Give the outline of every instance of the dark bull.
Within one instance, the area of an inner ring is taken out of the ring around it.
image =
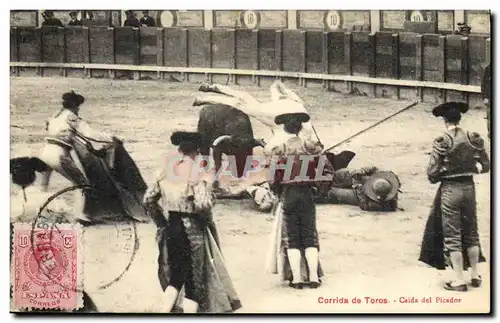
[[[233,156],[235,159],[238,179],[245,175],[245,164],[248,156],[253,155],[253,148],[259,146],[264,147],[264,142],[254,138],[253,130],[249,116],[243,112],[230,106],[221,104],[215,105],[207,105],[202,108],[200,112],[198,124],[198,132],[202,134],[203,138],[203,143],[200,153],[205,156],[210,155],[210,148],[213,148],[213,155],[216,173],[220,170],[222,159],[222,154],[229,156]]]

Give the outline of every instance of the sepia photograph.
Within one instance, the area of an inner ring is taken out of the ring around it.
[[[376,9],[365,3],[366,9],[323,9],[230,9],[157,9],[178,6],[171,3],[149,5],[149,9],[64,9],[38,4],[42,9],[10,9],[10,52],[8,85],[10,149],[10,218],[10,314],[160,314],[182,316],[189,314],[489,314],[493,312],[492,137],[494,133],[491,118],[492,13],[490,9]]]

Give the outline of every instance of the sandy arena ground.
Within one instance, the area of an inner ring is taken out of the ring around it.
[[[418,262],[419,248],[425,223],[437,186],[429,184],[425,172],[433,139],[443,131],[442,120],[432,117],[430,104],[421,104],[338,148],[337,152],[348,149],[358,153],[349,167],[373,165],[396,172],[402,183],[400,206],[406,210],[390,214],[365,212],[354,206],[322,205],[317,207],[321,251],[320,256],[325,275],[323,286],[316,290],[294,290],[284,286],[276,276],[265,273],[265,260],[272,223],[267,215],[251,210],[249,201],[219,201],[214,212],[227,264],[243,305],[239,313],[330,312],[334,313],[362,312],[488,312],[490,307],[490,288],[489,263],[481,264],[484,286],[462,294],[446,291],[439,286],[446,276]],[[44,133],[44,121],[59,110],[61,93],[72,89],[84,95],[86,100],[80,115],[100,129],[113,132],[122,139],[148,183],[152,181],[163,156],[172,149],[169,138],[172,131],[196,129],[199,107],[192,107],[198,85],[150,81],[117,81],[102,79],[41,78],[11,78],[11,153],[13,157],[36,154],[41,150]],[[130,252],[124,251],[116,227],[93,227],[86,232],[85,253],[86,287],[100,310],[107,312],[158,312],[161,307],[161,291],[157,276],[155,229],[153,224],[140,224],[137,228],[139,247],[135,260],[122,278],[107,289],[95,290],[96,283],[111,280],[121,273],[130,258]],[[405,101],[350,96],[313,89],[296,88],[296,92],[307,102],[312,120],[323,143],[328,147],[407,105]],[[476,176],[479,228],[484,255],[490,260],[490,175]],[[482,135],[488,146],[485,110],[473,110],[464,117],[463,126]],[[433,297],[430,304],[401,304],[400,297]],[[246,89],[262,101],[270,99],[267,87],[247,87]],[[70,184],[56,173],[51,183],[53,192]],[[270,130],[255,121],[254,130],[258,138],[269,138]],[[348,298],[349,304],[322,304],[320,298]],[[461,300],[459,304],[438,304],[435,298],[452,296]],[[388,304],[366,304],[364,297],[387,298]],[[361,298],[362,304],[351,304],[352,297]]]

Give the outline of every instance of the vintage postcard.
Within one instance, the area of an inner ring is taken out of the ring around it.
[[[10,308],[12,313],[98,313],[183,314],[388,313],[490,314],[492,305],[491,198],[491,14],[490,10],[340,10],[169,10],[88,9],[60,10],[10,10],[10,236]]]

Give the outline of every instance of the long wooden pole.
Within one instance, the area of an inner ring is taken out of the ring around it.
[[[420,102],[416,101],[415,102],[398,111],[387,117],[364,129],[352,135],[338,143],[324,150],[323,153],[324,153],[332,149],[337,147],[346,142],[371,129],[375,127],[393,117],[405,111],[406,111],[415,106]]]

